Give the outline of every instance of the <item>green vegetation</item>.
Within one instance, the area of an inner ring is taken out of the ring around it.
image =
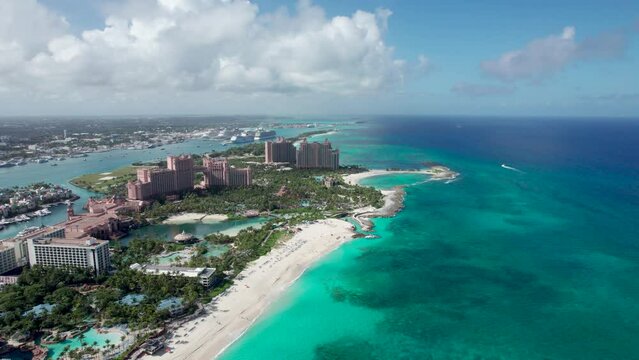
[[[294,225],[301,222],[342,215],[357,208],[370,205],[382,206],[383,195],[375,189],[349,185],[343,181],[342,175],[364,171],[358,167],[343,167],[335,171],[326,169],[306,170],[278,168],[263,163],[264,144],[251,144],[240,147],[233,147],[212,156],[226,156],[234,167],[252,166],[255,185],[241,188],[216,188],[187,194],[179,201],[158,201],[137,216],[141,223],[151,218],[156,221],[181,212],[221,213],[234,217],[241,216],[247,209],[272,214],[272,219],[258,229],[251,228],[243,230],[233,237],[217,234],[208,235],[204,241],[194,246],[195,253],[182,263],[185,267],[215,267],[215,286],[208,290],[192,278],[147,275],[129,268],[134,263],[151,263],[157,254],[185,249],[186,245],[175,244],[152,238],[134,239],[125,246],[113,244],[112,264],[116,272],[109,276],[95,277],[87,271],[74,269],[55,269],[36,267],[24,271],[17,284],[7,286],[0,296],[0,336],[7,338],[14,333],[35,335],[48,330],[68,330],[80,327],[92,321],[105,325],[125,324],[135,329],[147,329],[161,326],[171,316],[167,310],[157,310],[159,302],[170,297],[182,298],[186,314],[191,313],[231,286],[234,278],[252,261],[266,254],[278,243],[289,236],[283,225]],[[135,176],[136,167],[130,166],[108,173],[84,175],[72,181],[75,185],[106,194],[120,194],[124,192],[124,184]],[[218,257],[207,256],[208,244],[232,244],[228,251]],[[53,305],[49,313],[22,315],[33,307],[42,304]],[[139,304],[124,304],[119,301],[126,295],[144,295]],[[323,181],[328,177],[332,178],[330,182]]]
[[[160,311],[156,308],[160,301],[170,297],[182,298],[185,313],[192,313],[199,304],[206,303],[232,285],[233,278],[246,267],[249,262],[269,252],[273,246],[285,236],[286,232],[277,229],[272,220],[259,229],[248,228],[240,231],[237,236],[211,235],[206,241],[218,243],[217,238],[224,238],[224,243],[234,243],[233,247],[220,257],[206,257],[206,243],[195,245],[198,252],[184,265],[194,267],[215,267],[218,285],[208,290],[192,278],[172,277],[167,275],[151,276],[128,268],[132,263],[149,263],[152,257],[165,251],[175,251],[185,247],[155,239],[133,239],[127,247],[115,245],[112,262],[117,271],[113,275],[96,277],[89,271],[73,268],[60,269],[35,266],[24,271],[15,285],[7,285],[0,294],[0,336],[8,338],[15,334],[27,334],[34,336],[46,330],[70,330],[84,326],[89,322],[94,321],[106,326],[125,324],[135,329],[153,328],[162,325],[170,316],[167,310]],[[130,294],[144,295],[144,299],[137,305],[120,304],[120,299]],[[24,315],[34,307],[43,304],[52,305],[50,312],[45,311]]]
[[[253,158],[231,161],[238,166],[252,166],[254,173],[255,185],[250,187],[236,188],[220,188],[204,191],[199,194],[187,194],[181,202],[157,202],[145,211],[144,216],[161,220],[180,212],[220,213],[233,215],[248,210],[254,210],[276,214],[314,213],[321,212],[328,215],[344,213],[357,208],[370,205],[379,206],[383,205],[383,196],[379,191],[372,188],[349,185],[341,181],[342,174],[361,171],[357,168],[342,168],[338,171],[324,170],[309,170],[279,171],[267,166],[249,163]],[[322,181],[325,176],[337,179],[337,184],[328,189]]]
[[[133,166],[127,166],[107,173],[86,174],[71,180],[70,182],[74,185],[91,191],[109,195],[124,195],[126,191],[125,184],[131,180],[135,180],[136,176],[137,167]]]
[[[64,330],[69,330],[74,328],[92,313],[89,299],[81,295],[77,287],[84,284],[95,285],[104,281],[104,277],[94,278],[88,270],[74,269],[54,269],[35,266],[31,269],[26,269],[20,276],[17,284],[5,286],[0,294],[0,334],[6,338],[17,332],[27,332],[31,333],[46,328],[58,328]],[[39,314],[33,313],[23,315],[35,306],[48,303],[53,306],[50,312],[43,311]]]

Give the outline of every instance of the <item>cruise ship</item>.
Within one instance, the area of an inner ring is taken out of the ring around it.
[[[235,144],[240,144],[249,143],[254,141],[254,137],[255,136],[244,133],[240,135],[231,136],[230,143]]]
[[[272,139],[276,137],[276,132],[271,130],[270,131],[266,131],[260,130],[259,131],[255,133],[254,140],[255,141],[260,141]]]

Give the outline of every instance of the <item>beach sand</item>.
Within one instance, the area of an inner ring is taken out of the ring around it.
[[[167,345],[171,350],[159,357],[165,359],[211,359],[218,356],[245,332],[292,283],[302,275],[304,271],[319,259],[353,238],[354,230],[353,225],[343,220],[327,219],[300,226],[301,230],[289,240],[277,246],[269,253],[254,261],[237,277],[233,286],[206,306],[206,315],[187,322],[172,331],[172,336]]]
[[[203,223],[212,223],[221,222],[226,220],[229,218],[225,215],[217,214],[191,213],[184,213],[182,214],[174,215],[165,220],[163,223],[168,224],[182,224],[202,222]]]
[[[370,170],[363,172],[348,175],[344,177],[344,181],[349,184],[354,185],[360,184],[363,179],[379,176],[398,174],[420,174],[429,175],[432,180],[454,180],[459,174],[443,166],[434,166],[426,169],[416,170]]]

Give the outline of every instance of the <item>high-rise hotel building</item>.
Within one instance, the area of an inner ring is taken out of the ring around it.
[[[242,186],[250,186],[252,183],[252,168],[243,168],[239,169],[231,167],[227,159],[221,158],[215,158],[205,157],[203,160],[204,186],[208,188],[219,186],[229,186],[233,187]]]
[[[238,169],[231,167],[226,159],[204,157],[202,166],[195,166],[191,156],[168,156],[166,169],[154,168],[138,169],[137,174],[137,180],[129,182],[127,186],[128,198],[136,200],[147,200],[161,196],[193,190],[195,174],[199,172],[203,173],[205,187],[218,186],[247,186],[252,184],[252,172],[251,168]]]
[[[287,163],[294,164],[296,161],[296,149],[292,141],[287,141],[284,137],[279,137],[274,141],[267,141],[265,144],[265,163]]]
[[[28,253],[26,241],[18,239],[14,239],[12,240],[4,240],[0,242],[0,275],[28,264]]]
[[[305,138],[300,144],[299,148],[296,153],[296,164],[298,168],[326,168],[335,170],[339,168],[339,150],[335,149],[332,149],[331,143],[327,140],[322,143],[317,142],[309,143]]]
[[[84,235],[76,236],[73,234],[67,234],[64,228],[52,228],[47,232],[27,239],[28,255],[29,262],[31,266],[38,265],[56,267],[67,267],[90,268],[98,275],[108,273],[110,266],[109,242],[105,240],[100,240]]]

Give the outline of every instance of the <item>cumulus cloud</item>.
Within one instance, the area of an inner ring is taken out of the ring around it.
[[[580,61],[595,59],[616,58],[624,53],[627,41],[626,35],[623,31],[606,33],[585,40],[581,42],[576,42],[576,29],[571,26],[566,26],[561,33],[538,39],[533,40],[522,49],[506,52],[497,59],[482,62],[481,67],[485,74],[507,81],[522,79],[528,79],[539,80],[554,74],[566,68],[569,64]]]
[[[480,97],[491,96],[508,95],[514,93],[515,88],[511,86],[503,86],[487,85],[464,83],[458,83],[451,88],[451,92],[460,95],[472,97]]]
[[[292,14],[284,8],[271,13],[262,13],[256,4],[243,0],[130,0],[110,7],[103,27],[88,30],[76,35],[69,32],[67,21],[34,0],[1,0],[0,5],[0,88],[58,94],[69,92],[81,93],[87,89],[121,93],[169,88],[184,91],[253,92],[322,92],[343,94],[378,90],[400,81],[407,63],[394,57],[392,48],[383,41],[391,11],[379,9],[375,12],[358,11],[350,16],[327,17],[322,9],[307,0],[300,1]]]

